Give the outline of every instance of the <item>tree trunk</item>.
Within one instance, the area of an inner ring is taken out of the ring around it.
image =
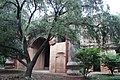
[[[111,74],[113,77],[114,73],[113,74],[114,70],[113,68],[110,68]]]
[[[42,52],[44,49],[46,45],[49,40],[49,36],[40,47],[36,53],[34,57],[27,67],[27,69],[25,73],[25,76],[31,78],[33,68],[39,56]]]
[[[83,74],[86,79],[86,68],[84,66],[83,70]]]
[[[31,65],[30,67],[30,63],[27,67],[25,74],[25,76],[31,78],[33,68],[32,67]],[[33,64],[32,62],[31,64]]]
[[[96,61],[94,65],[93,66],[93,71],[101,71],[100,66],[100,61]]]
[[[23,42],[23,46],[25,57],[27,63],[30,63],[31,60],[27,49],[28,48],[27,44],[26,37],[22,38],[24,39]]]

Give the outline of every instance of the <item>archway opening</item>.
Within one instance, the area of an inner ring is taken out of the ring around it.
[[[50,46],[48,41],[47,45],[46,45],[44,50],[40,55],[35,65],[37,70],[40,69],[44,70],[48,70],[49,69],[49,65],[50,51]],[[37,38],[32,44],[31,47],[34,49],[38,50],[46,39],[42,37]]]

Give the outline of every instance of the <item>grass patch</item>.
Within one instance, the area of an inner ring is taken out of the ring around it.
[[[0,69],[0,74],[15,74],[24,73],[24,71],[12,69]]]
[[[92,76],[91,75],[91,80],[120,80],[120,75],[116,75],[112,76],[107,74],[108,75],[104,74],[98,74],[100,75],[97,74]]]

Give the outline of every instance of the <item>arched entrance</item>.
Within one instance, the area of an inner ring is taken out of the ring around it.
[[[48,42],[44,50],[40,55],[38,58],[36,63],[34,67],[34,70],[40,70],[49,69],[49,65],[50,51],[50,46]],[[30,58],[32,59],[37,51],[46,39],[42,37],[37,38],[34,42],[33,40],[33,43],[31,45],[31,50],[29,50]]]

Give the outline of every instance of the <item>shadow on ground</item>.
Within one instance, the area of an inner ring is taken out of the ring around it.
[[[0,70],[0,80],[86,80],[82,77],[78,76],[72,76],[63,74],[62,76],[62,74],[58,74],[46,73],[33,73],[32,78],[30,79],[25,79],[27,78],[23,77],[24,73],[24,71],[16,70],[6,70],[2,69],[4,70]]]

